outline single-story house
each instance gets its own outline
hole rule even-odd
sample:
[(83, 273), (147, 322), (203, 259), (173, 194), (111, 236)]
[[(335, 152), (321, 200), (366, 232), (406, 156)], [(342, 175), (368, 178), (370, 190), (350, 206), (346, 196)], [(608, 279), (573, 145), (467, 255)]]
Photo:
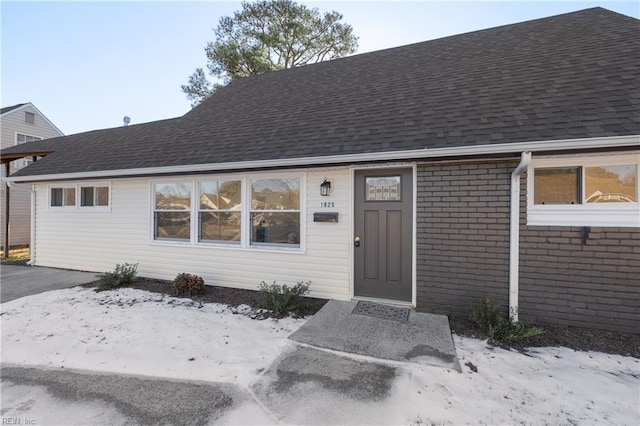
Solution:
[(640, 330), (640, 210), (638, 180), (640, 160), (640, 21), (599, 7), (235, 80), (183, 117), (32, 142), (2, 150), (2, 162), (24, 157), (43, 157), (12, 175), (7, 181), (33, 184), (33, 264), (91, 271), (110, 271), (116, 263), (139, 262), (139, 275), (170, 280), (182, 271), (200, 275), (210, 284), (256, 290), (258, 283), (311, 281), (311, 296), (344, 300), (362, 298), (413, 306), (419, 311), (466, 315), (470, 304), (488, 296), (509, 307), (512, 317), (531, 321), (634, 332)]

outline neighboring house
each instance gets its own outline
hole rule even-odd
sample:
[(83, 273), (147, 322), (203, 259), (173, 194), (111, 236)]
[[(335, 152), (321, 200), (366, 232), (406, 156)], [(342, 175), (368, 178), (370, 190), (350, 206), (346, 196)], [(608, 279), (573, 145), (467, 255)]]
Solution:
[(415, 306), (420, 311), (467, 315), (470, 304), (488, 296), (511, 308), (511, 314), (530, 321), (638, 332), (640, 324), (640, 209), (638, 198), (638, 170), (640, 163), (640, 26), (638, 20), (600, 8), (581, 11), (235, 80), (181, 118), (95, 131), (3, 149), (3, 161), (37, 154), (45, 158), (15, 173), (9, 180), (34, 184), (36, 222), (34, 264), (95, 271), (111, 270), (116, 263), (136, 262), (141, 275), (172, 280), (180, 272), (197, 273), (212, 285), (254, 289), (262, 281), (293, 282), (311, 280), (312, 296), (337, 299), (366, 298)]
[[(0, 108), (0, 129), (1, 135), (0, 144), (2, 149), (33, 141), (62, 136), (64, 135), (54, 124), (31, 103), (25, 103), (7, 107)], [(15, 185), (10, 191), (10, 219), (9, 246), (27, 245), (30, 243), (30, 216), (31, 206), (30, 185)], [(0, 234), (0, 246), (4, 244), (5, 221), (5, 193), (6, 187), (3, 183), (0, 187), (0, 213), (3, 219)], [(31, 163), (32, 158), (23, 158), (11, 162), (10, 167), (11, 174)], [(2, 166), (2, 177), (5, 177), (6, 169)]]

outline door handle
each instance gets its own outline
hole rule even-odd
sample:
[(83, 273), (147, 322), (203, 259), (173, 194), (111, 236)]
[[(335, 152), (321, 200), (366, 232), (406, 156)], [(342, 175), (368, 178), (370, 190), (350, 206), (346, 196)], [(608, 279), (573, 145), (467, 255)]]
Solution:
[(355, 247), (359, 247), (360, 245), (360, 237), (356, 236), (354, 239), (354, 243)]

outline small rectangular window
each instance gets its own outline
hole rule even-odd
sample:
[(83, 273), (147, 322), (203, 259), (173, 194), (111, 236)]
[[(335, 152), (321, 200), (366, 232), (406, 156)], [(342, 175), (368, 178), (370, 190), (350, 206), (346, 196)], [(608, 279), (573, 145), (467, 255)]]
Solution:
[(42, 138), (40, 137), (29, 135), (18, 133), (16, 135), (16, 144), (20, 144), (33, 141), (42, 140)]
[(384, 177), (367, 177), (365, 181), (365, 201), (401, 201), (401, 176), (386, 176)]
[(528, 193), (527, 224), (539, 226), (597, 226), (640, 227), (639, 185), (640, 155), (633, 152), (615, 155), (591, 155), (583, 157), (565, 157), (533, 159), (528, 179)]
[(31, 112), (25, 112), (25, 123), (31, 124), (35, 124), (35, 114)]
[(294, 178), (292, 179), (270, 179), (252, 180), (251, 185), (251, 209), (250, 213), (251, 231), (251, 244), (273, 244), (295, 246), (300, 246), (300, 179)]
[(579, 204), (581, 199), (580, 194), (580, 167), (567, 167), (565, 168), (538, 168), (534, 170), (534, 204)]
[(50, 207), (72, 207), (76, 205), (76, 199), (75, 188), (51, 188), (50, 195)]
[(109, 187), (95, 187), (91, 186), (89, 187), (80, 187), (80, 193), (81, 197), (80, 204), (81, 207), (92, 207), (109, 206)]
[(187, 183), (164, 183), (154, 185), (154, 234), (156, 239), (181, 240), (190, 240), (191, 218), (191, 184)]
[(240, 243), (241, 239), (241, 212), (242, 206), (241, 197), (241, 181), (237, 180), (231, 180), (227, 181), (204, 181), (200, 182), (200, 195), (198, 221), (199, 223), (199, 241), (219, 241)]

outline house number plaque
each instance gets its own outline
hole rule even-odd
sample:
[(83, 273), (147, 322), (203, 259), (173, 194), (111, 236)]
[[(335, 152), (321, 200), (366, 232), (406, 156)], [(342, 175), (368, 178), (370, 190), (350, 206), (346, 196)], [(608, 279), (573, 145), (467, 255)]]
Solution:
[(320, 202), (320, 207), (331, 208), (335, 207), (333, 201), (328, 201), (330, 202)]

